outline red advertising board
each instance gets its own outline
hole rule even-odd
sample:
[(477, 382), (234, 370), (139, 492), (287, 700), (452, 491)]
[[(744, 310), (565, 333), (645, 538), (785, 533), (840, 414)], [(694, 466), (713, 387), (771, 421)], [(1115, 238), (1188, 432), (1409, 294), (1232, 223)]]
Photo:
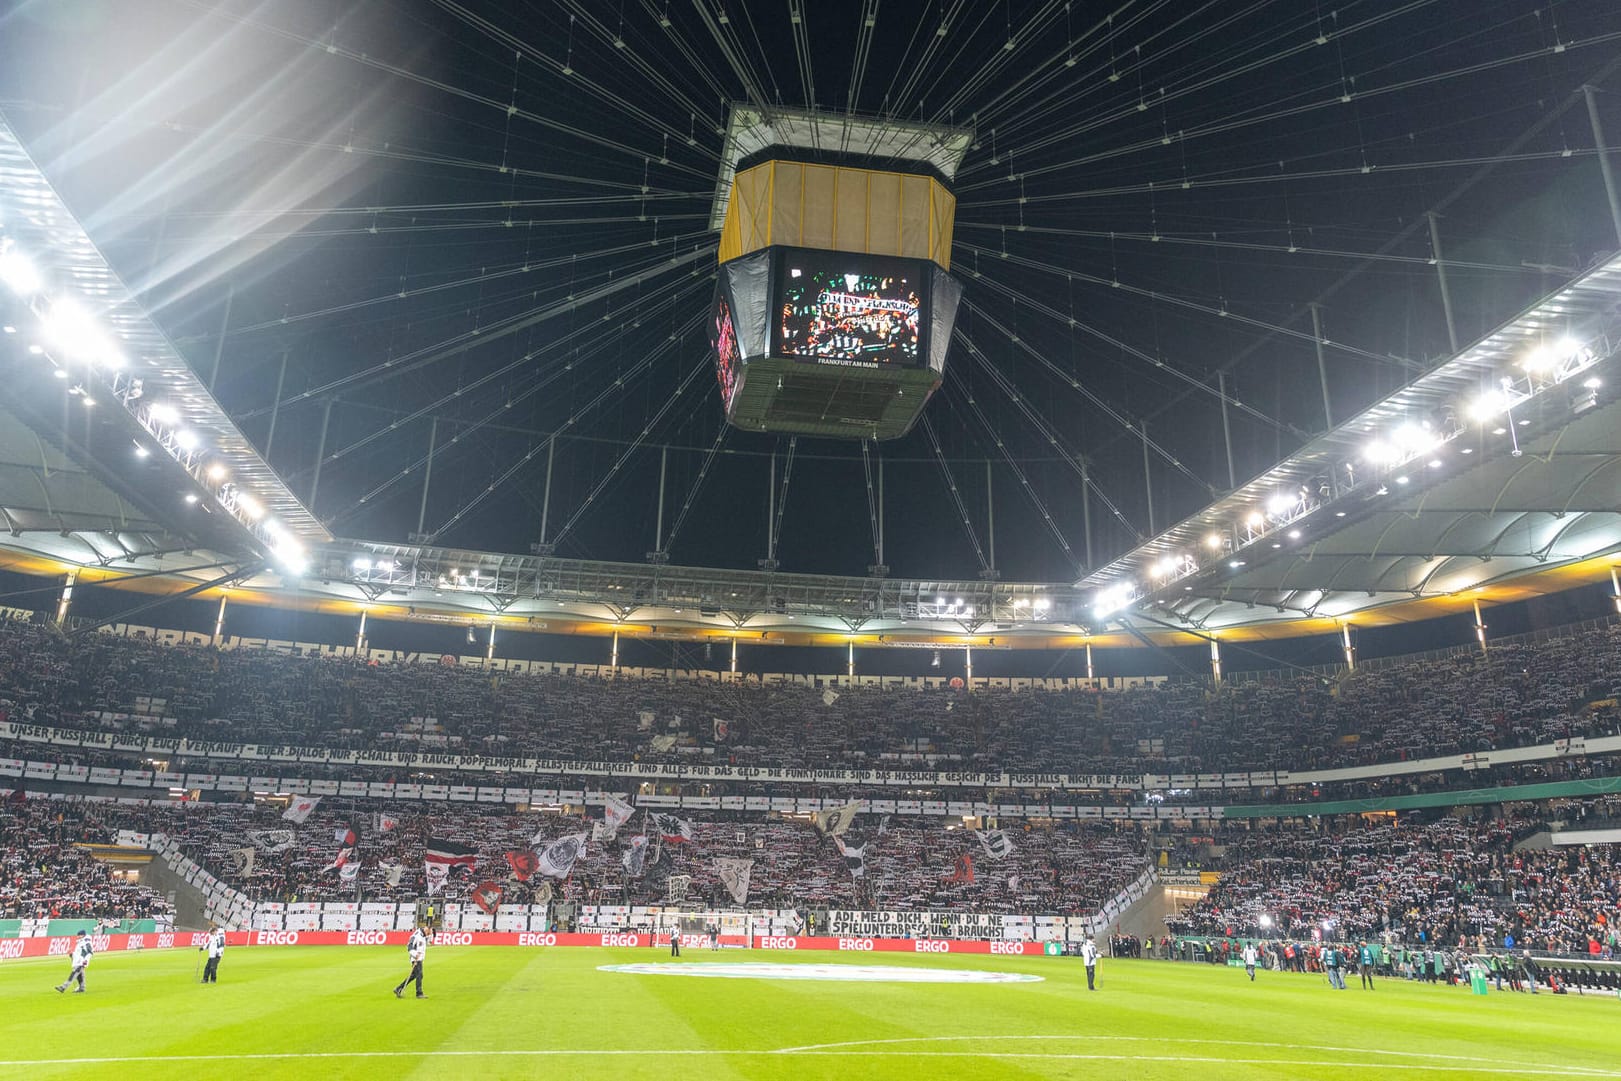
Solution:
[[(1043, 947), (1040, 942), (807, 936), (754, 936), (752, 947), (767, 950), (951, 954), (1042, 955)], [(551, 932), (476, 932), (438, 931), (432, 938), (435, 946), (579, 947), (646, 947), (668, 945), (668, 936), (631, 932), (557, 933)], [(235, 931), (227, 933), (227, 946), (404, 946), (411, 932), (404, 931)], [(152, 949), (203, 947), (209, 937), (203, 932), (165, 933), (94, 935), (91, 940), (97, 953)], [(69, 955), (75, 938), (67, 936), (0, 939), (0, 961), (29, 957)], [(708, 935), (682, 935), (682, 944), (691, 948), (709, 946)], [(740, 936), (722, 936), (722, 946), (743, 946), (747, 940)]]

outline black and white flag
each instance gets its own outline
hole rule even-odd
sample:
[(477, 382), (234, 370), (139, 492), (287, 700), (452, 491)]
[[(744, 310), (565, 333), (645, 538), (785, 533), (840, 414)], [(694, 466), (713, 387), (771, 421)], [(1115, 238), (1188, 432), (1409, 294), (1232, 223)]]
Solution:
[(1003, 859), (1012, 854), (1014, 847), (1012, 840), (1007, 835), (1005, 831), (999, 829), (990, 831), (975, 831), (975, 835), (988, 857), (994, 860)]
[(285, 850), (293, 846), (296, 840), (296, 835), (293, 830), (250, 830), (247, 835), (252, 844), (267, 853), (273, 853)]
[(854, 878), (863, 878), (865, 874), (865, 843), (859, 846), (847, 845), (841, 837), (835, 835), (834, 842)]
[(645, 834), (631, 838), (629, 845), (621, 855), (621, 865), (626, 875), (630, 877), (639, 877), (644, 873), (648, 851), (649, 839)]
[(233, 872), (245, 879), (251, 877), (254, 868), (256, 852), (252, 845), (232, 850), (230, 854), (233, 864)]
[(677, 843), (691, 841), (694, 837), (692, 823), (674, 814), (650, 812), (653, 826), (666, 842)]
[(560, 879), (567, 878), (585, 846), (588, 834), (582, 831), (559, 838), (538, 853), (539, 862), (538, 871), (543, 876)]
[(753, 859), (716, 858), (715, 863), (716, 871), (721, 881), (737, 904), (745, 904), (748, 893)]
[(813, 813), (813, 824), (820, 833), (835, 836), (841, 836), (849, 829), (854, 818), (862, 809), (861, 802), (852, 802), (837, 808)]

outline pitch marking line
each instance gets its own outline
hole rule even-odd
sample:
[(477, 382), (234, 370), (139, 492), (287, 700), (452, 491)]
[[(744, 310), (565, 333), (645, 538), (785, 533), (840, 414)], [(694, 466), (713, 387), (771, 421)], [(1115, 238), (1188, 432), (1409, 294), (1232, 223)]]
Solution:
[[(924, 1043), (1011, 1041), (1080, 1041), (1093, 1042), (1116, 1041), (1165, 1044), (1207, 1045), (1360, 1054), (1436, 1060), (1440, 1062), (1479, 1063), (1503, 1066), (1502, 1059), (1371, 1048), (1264, 1041), (1247, 1041), (1184, 1037), (1159, 1037), (1089, 1034), (1027, 1035), (943, 1035), (835, 1042), (784, 1048), (777, 1053), (828, 1053), (854, 1048)], [(1518, 1068), (1536, 1070), (1553, 1070), (1574, 1076), (1617, 1077), (1621, 1074), (1599, 1068), (1568, 1064), (1524, 1063)], [(947, 1054), (956, 1052), (918, 1052), (932, 1054)], [(986, 1054), (1017, 1054), (1010, 1052)]]
[[(918, 1037), (766, 1049), (540, 1049), (348, 1051), (86, 1057), (43, 1059), (0, 1060), (0, 1067), (135, 1063), (234, 1062), (321, 1059), (473, 1058), (483, 1057), (542, 1058), (657, 1055), (697, 1057), (736, 1056), (879, 1057), (891, 1056), (1088, 1061), (1146, 1061), (1193, 1064), (1219, 1064), (1389, 1070), (1416, 1072), (1468, 1071), (1478, 1075), (1621, 1078), (1621, 1074), (1579, 1066), (1551, 1067), (1544, 1064), (1518, 1066), (1482, 1064), (1493, 1060), (1415, 1052), (1278, 1043), (1201, 1039), (1082, 1035), (1043, 1036), (956, 1036)], [(899, 1050), (876, 1046), (933, 1042), (993, 1040), (1062, 1040), (1155, 1042), (1362, 1053), (1440, 1059), (1432, 1064), (1311, 1059), (1231, 1058), (1208, 1055), (1164, 1055), (1013, 1051)]]

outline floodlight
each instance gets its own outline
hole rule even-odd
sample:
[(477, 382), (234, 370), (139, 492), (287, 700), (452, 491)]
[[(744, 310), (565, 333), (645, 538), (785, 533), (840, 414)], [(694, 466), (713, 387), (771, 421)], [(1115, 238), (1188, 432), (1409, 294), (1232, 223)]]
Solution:
[(1398, 456), (1395, 448), (1382, 440), (1375, 439), (1365, 446), (1363, 453), (1364, 460), (1376, 464), (1383, 464), (1393, 460)]
[(179, 418), (178, 411), (171, 405), (164, 403), (154, 403), (148, 407), (148, 415), (152, 420), (165, 425), (172, 425), (178, 422)]
[(1268, 503), (1267, 508), (1269, 514), (1274, 517), (1284, 517), (1296, 506), (1297, 500), (1290, 496), (1281, 494), (1273, 497)]
[(1404, 422), (1392, 434), (1392, 440), (1398, 448), (1413, 453), (1426, 449), (1435, 443), (1434, 434), (1416, 424)]
[(229, 475), (229, 471), (226, 466), (221, 463), (216, 462), (209, 466), (206, 474), (209, 480), (217, 483), (222, 481)]
[(183, 429), (175, 433), (175, 442), (183, 449), (189, 451), (195, 450), (199, 445), (200, 442), (196, 434), (192, 431)]
[(360, 557), (353, 560), (352, 566), (355, 571), (362, 573), (371, 571), (372, 565), (370, 559), (364, 557)]
[(31, 261), (19, 251), (13, 247), (0, 252), (0, 280), (20, 296), (27, 297), (39, 291), (43, 284), (41, 277)]
[(1559, 358), (1555, 345), (1544, 343), (1533, 348), (1521, 361), (1521, 365), (1529, 372), (1542, 372), (1554, 366)]
[(1213, 531), (1205, 537), (1205, 545), (1213, 550), (1218, 550), (1222, 547), (1223, 541), (1222, 535)]
[(1472, 419), (1482, 423), (1505, 411), (1511, 404), (1507, 394), (1499, 388), (1492, 388), (1483, 392), (1469, 407), (1469, 413)]
[(262, 516), (264, 512), (262, 505), (251, 495), (239, 492), (236, 497), (236, 506), (251, 519), (256, 520)]

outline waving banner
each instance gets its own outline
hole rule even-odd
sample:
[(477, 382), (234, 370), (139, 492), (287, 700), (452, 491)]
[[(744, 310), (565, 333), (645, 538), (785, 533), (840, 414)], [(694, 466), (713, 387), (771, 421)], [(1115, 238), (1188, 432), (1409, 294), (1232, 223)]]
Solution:
[(538, 854), (538, 872), (543, 876), (560, 879), (567, 878), (585, 846), (588, 834), (582, 831), (556, 839)]
[(745, 904), (748, 893), (753, 859), (716, 858), (715, 867), (719, 878), (737, 904)]
[(273, 853), (285, 850), (293, 846), (296, 840), (296, 834), (290, 830), (258, 830), (247, 832), (248, 839), (257, 847), (267, 853)]

